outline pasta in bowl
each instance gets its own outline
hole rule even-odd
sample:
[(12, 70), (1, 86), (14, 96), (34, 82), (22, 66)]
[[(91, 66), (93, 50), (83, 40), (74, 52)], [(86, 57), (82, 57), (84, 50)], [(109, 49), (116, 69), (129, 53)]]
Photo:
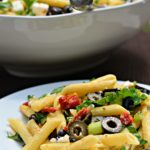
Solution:
[(49, 94), (44, 95), (39, 98), (32, 96), (28, 96), (28, 101), (24, 103), (19, 107), (23, 115), (27, 117), (27, 123), (23, 123), (21, 120), (10, 118), (8, 121), (10, 125), (15, 132), (15, 134), (11, 135), (9, 133), (8, 137), (23, 142), (23, 146), (22, 150), (51, 150), (55, 149), (62, 150), (105, 150), (109, 149), (118, 150), (128, 150), (145, 149), (150, 147), (150, 130), (149, 132), (150, 124), (150, 113), (149, 109), (150, 105), (150, 91), (138, 86), (136, 82), (126, 82), (122, 84), (118, 84), (115, 75), (108, 75), (82, 83), (72, 84), (55, 89)]

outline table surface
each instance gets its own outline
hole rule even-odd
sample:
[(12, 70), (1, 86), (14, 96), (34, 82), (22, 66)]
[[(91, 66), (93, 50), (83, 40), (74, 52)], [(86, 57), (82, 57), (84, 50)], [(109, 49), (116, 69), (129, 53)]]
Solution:
[(98, 66), (93, 67), (93, 68), (86, 71), (71, 75), (58, 77), (48, 78), (26, 78), (16, 77), (9, 74), (1, 67), (0, 68), (0, 97), (2, 97), (9, 94), (22, 89), (42, 84), (60, 81), (68, 80), (85, 79), (89, 79), (94, 77), (98, 77), (106, 74), (111, 73), (115, 74), (118, 78), (120, 80), (127, 80), (136, 81), (147, 84), (150, 84), (150, 33), (146, 33), (142, 32), (135, 37), (116, 49), (116, 52), (111, 55), (111, 58), (104, 63)]

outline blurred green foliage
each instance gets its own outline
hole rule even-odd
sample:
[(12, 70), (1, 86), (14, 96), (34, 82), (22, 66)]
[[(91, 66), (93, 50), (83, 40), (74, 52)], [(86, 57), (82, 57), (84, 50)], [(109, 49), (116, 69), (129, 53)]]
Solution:
[(144, 32), (150, 32), (150, 20), (146, 26), (145, 25)]

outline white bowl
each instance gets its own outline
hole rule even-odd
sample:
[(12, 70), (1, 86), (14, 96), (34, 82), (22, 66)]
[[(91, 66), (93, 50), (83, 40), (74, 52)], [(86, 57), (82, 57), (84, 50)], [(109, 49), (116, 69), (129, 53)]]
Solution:
[[(0, 55), (0, 61), (2, 65), (6, 67), (8, 71), (12, 73), (17, 75), (28, 76), (34, 75), (38, 76), (47, 75), (52, 75), (50, 76), (61, 74), (68, 73), (94, 65), (105, 59), (109, 55), (110, 51), (109, 49), (122, 43), (134, 36), (145, 24), (150, 18), (150, 0), (138, 0), (132, 3), (110, 8), (100, 8), (93, 11), (87, 12), (78, 12), (71, 14), (59, 15), (55, 16), (35, 17), (23, 16), (0, 16), (0, 48), (1, 46)], [(50, 67), (48, 72), (47, 67)], [(46, 72), (44, 71), (46, 68)]]

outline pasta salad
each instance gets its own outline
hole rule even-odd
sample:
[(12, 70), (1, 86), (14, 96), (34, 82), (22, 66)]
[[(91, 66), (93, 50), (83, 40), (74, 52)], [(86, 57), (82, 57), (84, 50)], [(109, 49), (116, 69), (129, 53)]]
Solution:
[(18, 119), (10, 118), (8, 121), (10, 126), (13, 130), (13, 132), (8, 134), (8, 138), (15, 140), (23, 145), (22, 150), (94, 150), (140, 150), (144, 149), (148, 150), (150, 147), (150, 91), (141, 87), (135, 82), (130, 82), (128, 81), (118, 85), (116, 77), (117, 76), (109, 74), (86, 82), (66, 85), (52, 90), (51, 93), (46, 94), (38, 98), (32, 95), (28, 95), (28, 100), (20, 105), (20, 112), (26, 117), (27, 121), (26, 123)]
[(79, 11), (86, 10), (91, 10), (95, 8), (111, 7), (124, 4), (133, 2), (135, 0), (0, 0), (0, 14), (18, 16), (46, 16), (63, 14), (67, 13), (71, 13), (77, 10), (81, 10)]

